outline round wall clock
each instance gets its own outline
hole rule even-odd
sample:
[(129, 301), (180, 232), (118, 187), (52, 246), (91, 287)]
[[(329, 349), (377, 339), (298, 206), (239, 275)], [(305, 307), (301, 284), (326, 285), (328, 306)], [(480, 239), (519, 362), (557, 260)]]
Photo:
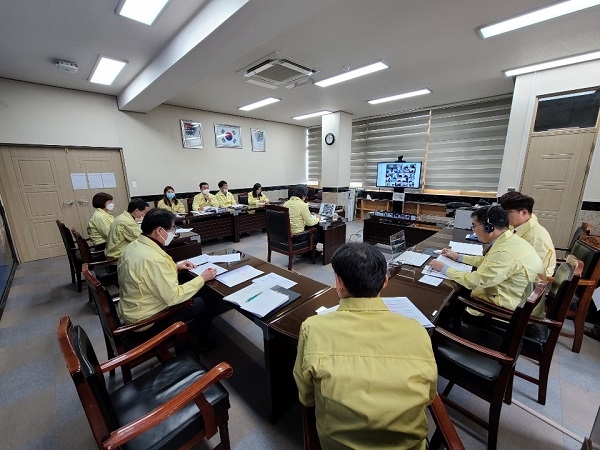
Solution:
[(327, 145), (331, 145), (334, 143), (335, 139), (335, 137), (333, 133), (327, 133), (325, 137), (325, 142)]

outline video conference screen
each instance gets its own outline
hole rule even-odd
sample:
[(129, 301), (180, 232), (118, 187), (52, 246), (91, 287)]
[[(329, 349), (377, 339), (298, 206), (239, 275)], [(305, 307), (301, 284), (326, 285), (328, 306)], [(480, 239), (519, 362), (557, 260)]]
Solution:
[(377, 168), (377, 172), (376, 187), (393, 187), (412, 188), (416, 189), (420, 188), (422, 162), (379, 162)]

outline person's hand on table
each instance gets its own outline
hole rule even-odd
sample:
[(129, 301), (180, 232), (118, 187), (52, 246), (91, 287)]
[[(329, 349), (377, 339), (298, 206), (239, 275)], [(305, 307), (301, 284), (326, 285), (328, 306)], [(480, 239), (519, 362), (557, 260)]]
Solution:
[(435, 260), (434, 260), (429, 263), (429, 264), (432, 269), (436, 271), (441, 272), (443, 269), (445, 265), (443, 262)]
[(193, 263), (188, 260), (184, 261), (183, 261), (177, 264), (177, 270), (189, 270), (193, 269), (197, 267), (197, 265)]
[(200, 276), (204, 279), (205, 283), (207, 281), (213, 280), (216, 276), (217, 272), (216, 269), (212, 268), (207, 268)]
[(449, 248), (444, 248), (441, 253), (441, 255), (456, 261), (458, 260), (459, 255), (457, 252), (453, 251)]

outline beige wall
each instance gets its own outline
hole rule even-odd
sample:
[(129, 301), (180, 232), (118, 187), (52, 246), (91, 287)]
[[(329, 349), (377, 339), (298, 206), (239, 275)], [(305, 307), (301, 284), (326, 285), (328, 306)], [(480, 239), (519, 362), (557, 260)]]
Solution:
[[(522, 176), (522, 171), (527, 149), (537, 96), (568, 91), (600, 87), (600, 61), (594, 61), (566, 67), (548, 70), (536, 73), (519, 76), (516, 80), (504, 154), (498, 190), (499, 195), (505, 193), (509, 187), (519, 188)], [(600, 139), (597, 139), (591, 162), (583, 197), (583, 201), (600, 201)]]
[[(119, 112), (113, 97), (0, 79), (0, 144), (11, 144), (108, 147), (123, 147), (126, 172), (131, 196), (161, 193), (166, 184), (172, 185), (181, 192), (198, 190), (198, 181), (208, 181), (215, 190), (219, 180), (225, 179), (231, 188), (250, 187), (257, 181), (266, 186), (292, 184), (306, 182), (306, 140), (304, 127), (283, 124), (170, 106), (161, 106), (146, 114)], [(215, 147), (214, 124), (228, 124), (241, 126), (243, 149), (224, 149)], [(204, 149), (187, 149), (182, 147), (180, 119), (200, 121), (203, 128)], [(267, 152), (251, 152), (250, 128), (265, 129)]]

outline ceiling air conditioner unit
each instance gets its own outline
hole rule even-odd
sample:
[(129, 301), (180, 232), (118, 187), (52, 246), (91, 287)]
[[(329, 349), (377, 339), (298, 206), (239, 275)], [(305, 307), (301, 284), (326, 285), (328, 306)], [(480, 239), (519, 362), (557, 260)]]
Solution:
[(249, 66), (241, 71), (247, 82), (269, 88), (274, 89), (281, 87), (292, 88), (301, 84), (301, 81), (313, 75), (316, 71), (298, 63), (294, 62), (287, 58), (283, 57), (283, 55), (275, 54)]

